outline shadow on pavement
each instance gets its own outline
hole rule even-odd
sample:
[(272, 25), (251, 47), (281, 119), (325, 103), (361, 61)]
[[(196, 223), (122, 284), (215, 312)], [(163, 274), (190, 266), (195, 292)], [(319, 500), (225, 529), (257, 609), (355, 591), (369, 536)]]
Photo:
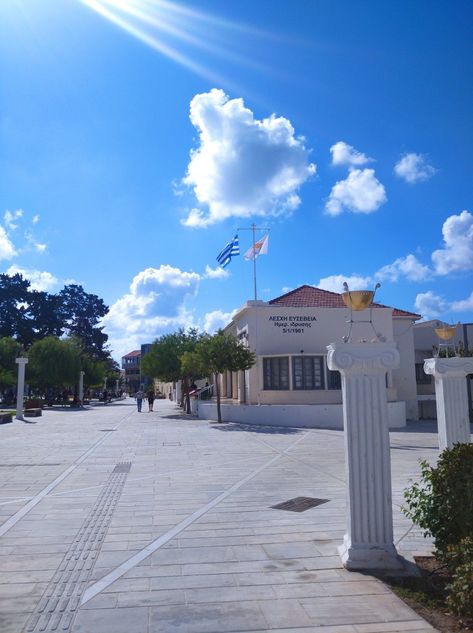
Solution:
[(258, 425), (250, 425), (231, 423), (232, 422), (226, 423), (227, 422), (220, 423), (211, 421), (212, 427), (220, 431), (227, 432), (250, 432), (264, 434), (280, 435), (297, 434), (304, 432), (305, 429), (290, 427), (281, 427)]

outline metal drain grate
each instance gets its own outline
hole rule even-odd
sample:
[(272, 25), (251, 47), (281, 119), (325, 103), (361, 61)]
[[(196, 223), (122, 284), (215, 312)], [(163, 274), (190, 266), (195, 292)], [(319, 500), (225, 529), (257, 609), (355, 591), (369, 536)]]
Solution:
[(131, 466), (131, 462), (120, 462), (122, 463), (117, 463), (117, 464), (112, 472), (115, 473), (129, 473), (130, 471)]
[(115, 429), (100, 429), (101, 432), (111, 432), (117, 430)]
[(281, 503), (270, 507), (273, 509), (283, 510), (295, 512), (303, 512), (311, 508), (316, 507), (331, 500), (326, 499), (322, 499), (306, 497), (297, 497)]

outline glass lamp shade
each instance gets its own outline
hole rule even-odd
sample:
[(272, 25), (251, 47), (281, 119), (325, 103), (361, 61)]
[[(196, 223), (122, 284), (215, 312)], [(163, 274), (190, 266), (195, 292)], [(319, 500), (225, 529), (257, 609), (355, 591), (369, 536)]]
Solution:
[(454, 335), (456, 330), (456, 326), (450, 326), (446, 325), (441, 327), (435, 328), (435, 332), (440, 339), (446, 341), (450, 340)]
[(374, 295), (374, 291), (362, 290), (343, 292), (341, 296), (344, 302), (347, 307), (354, 311), (360, 311), (368, 308), (371, 304), (373, 300)]

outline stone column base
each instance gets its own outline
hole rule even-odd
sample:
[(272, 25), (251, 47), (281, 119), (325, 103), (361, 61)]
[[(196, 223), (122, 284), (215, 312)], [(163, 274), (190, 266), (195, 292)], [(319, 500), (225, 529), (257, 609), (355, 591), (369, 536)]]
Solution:
[(349, 570), (367, 570), (371, 569), (392, 570), (402, 570), (404, 566), (402, 560), (398, 555), (394, 546), (385, 546), (349, 545), (347, 535), (345, 535), (343, 544), (339, 546), (338, 550), (343, 566)]

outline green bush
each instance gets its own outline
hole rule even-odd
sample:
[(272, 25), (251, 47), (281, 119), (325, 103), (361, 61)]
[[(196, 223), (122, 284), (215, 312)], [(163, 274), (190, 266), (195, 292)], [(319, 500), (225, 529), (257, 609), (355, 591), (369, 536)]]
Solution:
[(453, 448), (444, 450), (440, 456), (436, 467), (430, 466), (425, 460), (421, 460), (421, 482), (412, 484), (404, 493), (406, 505), (403, 509), (404, 513), (416, 524), (424, 529), (424, 535), (433, 537), (439, 560), (446, 562), (450, 546), (458, 545), (462, 540), (468, 537), (473, 537), (473, 444), (457, 444)]
[(446, 587), (448, 594), (446, 601), (450, 609), (458, 615), (473, 619), (473, 537), (466, 537), (457, 544), (450, 546), (447, 551), (446, 556), (447, 564), (452, 574), (452, 580)]

